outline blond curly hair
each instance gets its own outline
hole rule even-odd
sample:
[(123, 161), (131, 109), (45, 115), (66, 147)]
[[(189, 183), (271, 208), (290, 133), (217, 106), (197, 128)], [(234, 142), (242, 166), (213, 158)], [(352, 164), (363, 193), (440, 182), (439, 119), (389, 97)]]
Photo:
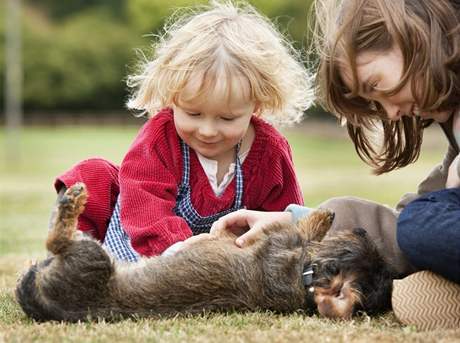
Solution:
[(218, 82), (227, 82), (227, 91), (233, 81), (241, 81), (241, 77), (249, 83), (250, 89), (249, 99), (259, 105), (258, 114), (273, 124), (286, 125), (300, 121), (306, 109), (310, 107), (313, 101), (312, 80), (303, 63), (300, 52), (296, 51), (285, 37), (284, 38), (270, 21), (245, 2), (225, 1), (212, 1), (209, 5), (186, 9), (172, 16), (165, 26), (163, 34), (157, 35), (154, 45), (154, 57), (150, 60), (146, 59), (141, 63), (139, 73), (129, 76), (127, 84), (133, 91), (127, 104), (128, 108), (139, 110), (144, 114), (153, 115), (160, 109), (174, 105), (193, 74), (200, 75), (202, 79), (196, 97), (204, 96), (214, 89)]

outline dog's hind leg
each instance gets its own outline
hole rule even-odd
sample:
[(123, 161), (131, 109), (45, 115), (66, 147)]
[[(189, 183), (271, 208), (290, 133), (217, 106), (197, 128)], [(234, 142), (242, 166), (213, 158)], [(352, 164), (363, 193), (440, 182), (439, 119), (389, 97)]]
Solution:
[(32, 266), (19, 280), (16, 290), (16, 298), (26, 314), (37, 320), (61, 320), (72, 321), (83, 320), (90, 314), (99, 315), (98, 309), (105, 308), (109, 292), (109, 281), (114, 272), (114, 267), (110, 258), (98, 242), (91, 239), (75, 239), (76, 227), (78, 216), (83, 211), (87, 196), (84, 184), (76, 184), (67, 190), (59, 202), (53, 227), (48, 236), (47, 248), (53, 254), (44, 261)]
[(83, 212), (87, 198), (87, 194), (85, 186), (83, 183), (76, 183), (68, 189), (65, 192), (62, 197), (58, 200), (57, 211), (53, 219), (53, 220), (46, 244), (48, 251), (56, 255), (60, 254), (68, 248), (74, 236), (76, 229), (78, 216)]

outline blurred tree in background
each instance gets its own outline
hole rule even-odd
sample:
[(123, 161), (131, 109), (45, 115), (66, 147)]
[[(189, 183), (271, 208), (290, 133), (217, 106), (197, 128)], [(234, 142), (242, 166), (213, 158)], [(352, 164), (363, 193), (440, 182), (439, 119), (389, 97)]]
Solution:
[[(177, 8), (208, 2), (193, 0), (23, 0), (23, 57), (24, 79), (23, 91), (25, 111), (41, 111), (122, 110), (127, 97), (125, 78), (137, 63), (136, 49), (140, 49), (150, 55), (149, 48), (152, 41), (152, 33), (158, 32), (167, 17)], [(304, 38), (307, 28), (307, 14), (311, 0), (253, 0), (249, 2), (275, 22), (279, 29), (293, 40), (297, 48), (305, 48)], [(4, 103), (4, 83), (5, 65), (4, 61), (5, 11), (4, 3), (0, 3), (0, 87), (2, 91), (0, 95), (0, 103)]]
[(133, 56), (133, 47), (140, 42), (127, 26), (116, 21), (107, 10), (100, 8), (89, 10), (80, 11), (67, 19), (58, 23), (49, 21), (39, 12), (32, 10), (28, 13), (24, 31), (24, 103), (26, 109), (112, 109), (121, 108), (123, 103), (125, 94), (123, 80), (126, 73), (126, 65)]

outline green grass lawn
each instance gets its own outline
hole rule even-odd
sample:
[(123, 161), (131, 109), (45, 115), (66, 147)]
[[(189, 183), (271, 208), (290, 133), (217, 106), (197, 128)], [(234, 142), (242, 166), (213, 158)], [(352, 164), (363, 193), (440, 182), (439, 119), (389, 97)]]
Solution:
[[(377, 341), (381, 342), (460, 341), (460, 331), (436, 331), (428, 333), (418, 332), (413, 327), (404, 327), (398, 324), (391, 313), (372, 319), (364, 315), (349, 322), (333, 322), (315, 317), (307, 317), (301, 314), (281, 315), (270, 313), (240, 314), (236, 313), (151, 320), (70, 324), (51, 323), (37, 324), (27, 319), (15, 302), (13, 293), (17, 277), (30, 260), (43, 258), (45, 254), (44, 242), (46, 235), (48, 218), (55, 196), (52, 185), (55, 176), (80, 160), (91, 156), (101, 156), (119, 163), (136, 133), (136, 127), (109, 127), (84, 127), (28, 128), (22, 132), (19, 153), (16, 161), (6, 161), (5, 132), (0, 132), (1, 149), (0, 154), (0, 342), (141, 342), (258, 342), (360, 342)], [(312, 207), (333, 196), (350, 195), (363, 197), (393, 206), (402, 194), (414, 190), (417, 184), (442, 157), (446, 146), (440, 130), (429, 133), (421, 159), (414, 165), (388, 175), (376, 177), (371, 175), (370, 170), (357, 157), (351, 144), (342, 131), (333, 124), (328, 125), (306, 122), (302, 127), (284, 131), (292, 146), (296, 168), (303, 189), (306, 204)]]

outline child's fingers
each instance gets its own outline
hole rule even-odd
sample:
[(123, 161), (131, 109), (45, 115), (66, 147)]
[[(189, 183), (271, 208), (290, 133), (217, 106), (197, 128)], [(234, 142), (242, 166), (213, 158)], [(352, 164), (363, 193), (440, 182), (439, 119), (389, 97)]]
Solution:
[(248, 212), (246, 217), (248, 225), (250, 228), (250, 230), (238, 237), (235, 242), (236, 245), (243, 248), (251, 245), (260, 238), (263, 233), (263, 229), (272, 224), (276, 222), (287, 224), (292, 222), (292, 216), (290, 212), (268, 212), (246, 211)]
[(248, 231), (239, 237), (235, 240), (235, 244), (240, 247), (243, 248), (251, 245), (260, 238), (260, 235), (262, 235), (263, 229), (263, 225), (258, 225), (256, 224)]
[(203, 233), (191, 237), (184, 241), (185, 244), (192, 244), (202, 240), (210, 239), (211, 235), (208, 233)]
[(214, 222), (210, 230), (210, 234), (216, 234), (224, 230), (230, 230), (236, 234), (243, 229), (245, 229), (249, 226), (248, 217), (248, 210), (238, 210), (227, 215)]

